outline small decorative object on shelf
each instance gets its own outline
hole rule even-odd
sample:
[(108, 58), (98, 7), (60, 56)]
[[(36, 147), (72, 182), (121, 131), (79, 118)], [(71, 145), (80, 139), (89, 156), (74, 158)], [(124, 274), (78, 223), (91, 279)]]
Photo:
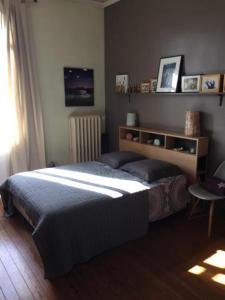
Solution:
[(175, 148), (172, 150), (180, 152), (184, 151), (184, 148), (182, 147), (178, 147), (180, 148)]
[(141, 93), (146, 94), (150, 93), (151, 85), (151, 81), (144, 81), (146, 82), (142, 82), (140, 86), (141, 90)]
[(154, 139), (153, 144), (155, 146), (160, 146), (161, 144), (160, 140), (158, 139)]
[(129, 132), (129, 133), (126, 134), (126, 139), (130, 141), (134, 140), (133, 139), (133, 134)]
[(116, 75), (116, 91), (117, 93), (126, 94), (128, 93), (129, 82), (128, 75), (124, 74), (126, 75)]
[(139, 142), (139, 137), (134, 137), (133, 140), (135, 142)]
[(154, 140), (152, 139), (148, 139), (146, 143), (150, 145), (152, 145), (154, 142)]
[(152, 79), (151, 82), (151, 92), (154, 93), (156, 92), (157, 88), (157, 79)]
[(209, 75), (203, 75), (202, 78), (202, 93), (219, 93), (221, 90), (222, 77), (221, 74), (213, 74)]
[(169, 57), (161, 58), (158, 76), (157, 88), (157, 92), (167, 92), (165, 93), (171, 92), (175, 93), (177, 90), (178, 83), (180, 76), (180, 72), (182, 60), (182, 56), (177, 56), (173, 57)]
[(196, 152), (196, 151), (195, 147), (191, 147), (190, 149), (190, 153), (193, 154), (197, 153)]
[(185, 136), (189, 136), (192, 137), (196, 136), (200, 136), (200, 116), (199, 112), (195, 111), (188, 111), (186, 112), (185, 125)]
[(182, 92), (200, 92), (201, 88), (201, 77), (200, 75), (196, 75), (194, 76), (182, 76)]
[(127, 113), (127, 117), (126, 124), (128, 126), (134, 126), (132, 127), (136, 126), (136, 113)]

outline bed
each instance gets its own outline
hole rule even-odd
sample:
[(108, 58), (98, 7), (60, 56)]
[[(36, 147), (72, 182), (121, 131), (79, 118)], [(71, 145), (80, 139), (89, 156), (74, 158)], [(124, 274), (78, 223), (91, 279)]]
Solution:
[(143, 236), (147, 233), (149, 221), (156, 221), (180, 210), (186, 206), (188, 199), (186, 188), (186, 178), (183, 174), (165, 178), (149, 183), (142, 179), (120, 169), (111, 167), (103, 162), (89, 162), (76, 164), (21, 173), (10, 177), (1, 187), (1, 194), (5, 211), (7, 216), (13, 215), (16, 207), (33, 227), (33, 238), (43, 261), (45, 278), (52, 279), (66, 273), (72, 269), (74, 265), (87, 261), (91, 258), (107, 250), (126, 242)]

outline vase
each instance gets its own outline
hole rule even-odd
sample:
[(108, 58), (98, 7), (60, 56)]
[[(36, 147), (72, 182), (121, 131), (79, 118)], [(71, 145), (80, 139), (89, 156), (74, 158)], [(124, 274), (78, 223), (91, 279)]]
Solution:
[(186, 136), (194, 137), (195, 136), (200, 136), (200, 113), (196, 111), (188, 111), (186, 112), (185, 125), (185, 132), (184, 132)]

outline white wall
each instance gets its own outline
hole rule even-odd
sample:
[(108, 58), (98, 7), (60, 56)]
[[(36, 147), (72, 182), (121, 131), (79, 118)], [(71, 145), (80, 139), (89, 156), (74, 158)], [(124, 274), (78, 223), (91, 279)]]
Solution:
[(64, 66), (93, 68), (95, 72), (95, 106), (93, 109), (105, 112), (104, 69), (104, 9), (99, 6), (86, 3), (81, 1), (69, 0), (39, 0), (37, 4), (32, 3), (29, 6), (31, 18), (31, 27), (37, 60), (43, 110), (47, 161), (55, 160), (61, 163), (66, 163), (69, 161), (68, 132), (68, 117), (70, 113), (76, 110), (90, 110), (90, 107), (82, 108), (73, 107), (71, 108), (65, 107), (63, 68)]

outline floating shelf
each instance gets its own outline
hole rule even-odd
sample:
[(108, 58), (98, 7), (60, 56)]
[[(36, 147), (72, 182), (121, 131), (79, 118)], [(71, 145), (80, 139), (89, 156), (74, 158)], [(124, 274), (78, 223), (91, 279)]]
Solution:
[(172, 92), (168, 93), (168, 92), (156, 92), (152, 93), (139, 93), (123, 94), (129, 97), (129, 102), (130, 100), (132, 95), (137, 95), (150, 96), (214, 96), (219, 97), (219, 106), (222, 106), (224, 97), (225, 96), (225, 92), (215, 93), (204, 93), (188, 92), (190, 93), (183, 92), (185, 93), (179, 92), (174, 93)]

